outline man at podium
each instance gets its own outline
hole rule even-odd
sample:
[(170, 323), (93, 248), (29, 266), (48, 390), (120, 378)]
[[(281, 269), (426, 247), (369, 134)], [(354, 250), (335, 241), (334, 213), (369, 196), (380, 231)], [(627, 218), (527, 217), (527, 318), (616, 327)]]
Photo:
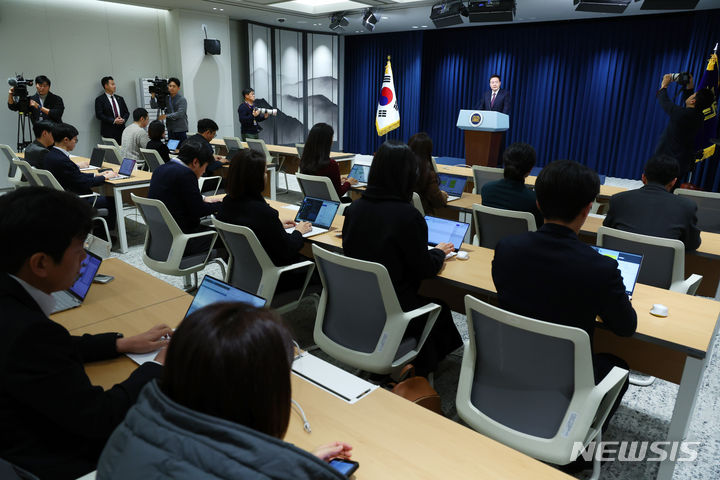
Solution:
[(501, 90), (501, 80), (499, 74), (495, 74), (490, 77), (489, 83), (490, 87), (490, 91), (484, 93), (480, 106), (480, 110), (493, 111), (500, 112), (509, 115), (511, 108), (511, 98), (510, 93), (506, 90)]

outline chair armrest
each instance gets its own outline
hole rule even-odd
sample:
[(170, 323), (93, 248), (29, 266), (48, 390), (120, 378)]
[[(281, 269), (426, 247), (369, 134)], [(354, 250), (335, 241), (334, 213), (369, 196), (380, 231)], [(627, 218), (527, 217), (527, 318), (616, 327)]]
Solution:
[[(428, 318), (426, 322), (422, 333), (418, 341), (416, 351), (419, 352), (422, 348), (439, 315), (441, 309), (440, 305), (431, 303), (421, 307), (404, 313), (405, 327), (406, 328), (410, 321), (415, 318), (428, 314)], [(417, 354), (415, 351), (411, 351), (402, 357), (394, 360), (392, 364), (404, 364)]]
[(302, 261), (300, 262), (278, 268), (277, 272), (280, 274), (284, 273), (284, 272), (301, 268), (304, 268), (315, 265), (313, 261)]
[(99, 199), (99, 194), (94, 192), (90, 194), (78, 195), (78, 198), (87, 198), (94, 197), (94, 199), (92, 203), (93, 208), (94, 207), (97, 200), (98, 197)]
[(595, 412), (594, 419), (590, 428), (595, 428), (600, 429), (609, 413), (612, 406), (620, 392), (623, 383), (629, 374), (628, 370), (623, 369), (619, 367), (613, 367), (611, 371), (594, 387), (592, 393), (588, 398), (589, 403), (588, 408), (592, 408)]
[(670, 286), (669, 290), (677, 292), (683, 293), (694, 296), (703, 278), (703, 275), (693, 274), (686, 279), (682, 281), (675, 282)]

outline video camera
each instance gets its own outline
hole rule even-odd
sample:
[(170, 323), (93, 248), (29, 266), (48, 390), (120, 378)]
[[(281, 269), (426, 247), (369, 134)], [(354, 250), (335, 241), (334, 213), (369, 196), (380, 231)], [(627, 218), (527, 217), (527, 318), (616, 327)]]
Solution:
[(30, 108), (27, 87), (33, 85), (33, 79), (24, 79), (23, 74), (12, 77), (8, 78), (8, 83), (13, 89), (14, 102), (18, 104), (19, 110), (17, 111), (24, 113), (30, 113)]
[(689, 72), (682, 72), (680, 73), (675, 73), (671, 74), (672, 76), (672, 81), (675, 82), (684, 87), (685, 86), (690, 82), (691, 77)]
[(154, 94), (158, 105), (159, 109), (163, 110), (167, 108), (166, 102), (169, 95), (168, 84), (167, 79), (161, 79), (156, 76), (154, 80), (150, 80), (151, 86), (148, 87), (149, 93)]

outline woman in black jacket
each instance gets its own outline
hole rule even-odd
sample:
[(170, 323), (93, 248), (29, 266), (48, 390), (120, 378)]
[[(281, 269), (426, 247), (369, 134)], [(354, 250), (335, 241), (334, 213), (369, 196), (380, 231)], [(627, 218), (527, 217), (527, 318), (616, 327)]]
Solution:
[[(428, 232), (425, 220), (411, 202), (413, 190), (418, 176), (417, 157), (405, 144), (385, 142), (378, 150), (374, 157), (369, 175), (367, 188), (361, 198), (346, 208), (343, 230), (343, 249), (346, 256), (379, 263), (386, 266), (403, 311), (409, 311), (431, 302), (442, 305), (442, 310), (426, 342), (414, 363), (418, 374), (427, 374), (435, 370), (438, 363), (448, 354), (462, 345), (462, 340), (454, 324), (449, 307), (440, 301), (419, 296), (418, 290), (423, 279), (434, 277), (442, 267), (446, 255), (455, 249), (452, 244), (441, 243), (428, 251)], [(418, 336), (424, 326), (424, 322), (415, 322), (410, 323), (409, 332)]]

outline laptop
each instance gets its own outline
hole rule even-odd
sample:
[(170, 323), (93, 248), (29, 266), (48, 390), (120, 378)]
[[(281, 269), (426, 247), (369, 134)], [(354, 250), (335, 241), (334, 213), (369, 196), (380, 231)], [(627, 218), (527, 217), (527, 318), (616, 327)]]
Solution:
[(118, 175), (112, 179), (123, 179), (131, 177), (133, 171), (135, 167), (136, 161), (135, 159), (128, 158), (124, 158), (122, 163), (118, 171)]
[(366, 165), (354, 164), (348, 176), (356, 179), (359, 182), (354, 186), (359, 187), (366, 186), (367, 184), (369, 174), (370, 166)]
[[(306, 221), (312, 223), (312, 230), (304, 235), (305, 238), (324, 233), (329, 231), (332, 223), (341, 203), (312, 197), (305, 197), (301, 205), (295, 218), (295, 222), (299, 222)], [(294, 230), (294, 226), (286, 229), (289, 234)]]
[(440, 189), (448, 194), (448, 202), (459, 199), (464, 191), (467, 180), (467, 177), (441, 173), (438, 176)]
[(55, 313), (78, 307), (82, 304), (96, 275), (102, 261), (100, 257), (86, 250), (87, 256), (83, 262), (80, 269), (79, 275), (74, 284), (67, 290), (59, 291), (52, 294), (56, 302), (52, 313)]
[(618, 265), (628, 297), (631, 299), (637, 280), (643, 259), (643, 255), (628, 253), (597, 246), (590, 246), (602, 255), (607, 256), (616, 260)]
[(172, 139), (167, 141), (167, 147), (169, 151), (176, 151), (179, 144), (179, 140), (175, 139)]
[(196, 310), (211, 304), (222, 302), (239, 302), (251, 305), (260, 308), (266, 306), (266, 299), (263, 298), (238, 288), (210, 276), (205, 276), (198, 289), (194, 298), (185, 315), (187, 317)]
[(469, 223), (429, 216), (425, 216), (425, 220), (428, 228), (428, 249), (433, 248), (440, 243), (452, 243), (454, 247), (454, 252), (458, 253), (469, 227)]
[(92, 170), (101, 168), (103, 163), (105, 154), (105, 150), (98, 147), (93, 148), (88, 167), (82, 168), (79, 170)]

